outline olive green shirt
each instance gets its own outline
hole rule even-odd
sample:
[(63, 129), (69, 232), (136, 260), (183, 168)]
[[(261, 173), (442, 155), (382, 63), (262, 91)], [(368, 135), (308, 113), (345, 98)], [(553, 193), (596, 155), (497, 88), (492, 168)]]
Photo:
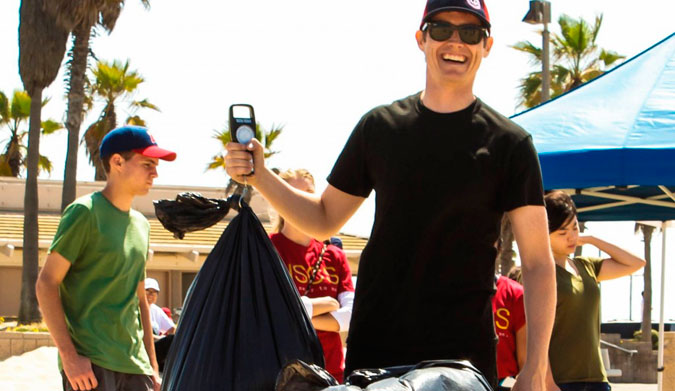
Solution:
[(600, 288), (597, 280), (603, 260), (598, 258), (584, 257), (577, 257), (572, 260), (580, 275), (573, 275), (564, 268), (556, 265), (557, 301), (554, 326), (550, 345), (549, 356), (554, 379), (557, 384), (576, 382), (607, 382), (607, 377), (602, 361), (600, 349)]
[(145, 265), (149, 244), (149, 223), (143, 215), (134, 210), (123, 212), (110, 203), (99, 191), (78, 199), (66, 208), (49, 251), (58, 253), (72, 264), (59, 288), (67, 327), (78, 354), (88, 357), (94, 364), (110, 370), (123, 373), (152, 375), (153, 371), (143, 341), (143, 334), (137, 290), (138, 285), (145, 277)]

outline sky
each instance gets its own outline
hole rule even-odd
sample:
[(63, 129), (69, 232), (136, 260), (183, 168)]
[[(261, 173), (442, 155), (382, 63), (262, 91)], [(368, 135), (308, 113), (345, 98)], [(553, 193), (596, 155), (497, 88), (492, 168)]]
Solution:
[[(281, 2), (273, 0), (241, 1), (198, 0), (188, 3), (175, 0), (151, 1), (151, 9), (145, 10), (137, 0), (128, 0), (112, 34), (101, 31), (91, 44), (98, 59), (127, 61), (146, 78), (133, 99), (147, 99), (158, 106), (162, 112), (138, 111), (161, 146), (177, 151), (178, 157), (173, 163), (161, 162), (157, 184), (221, 187), (229, 180), (223, 171), (204, 172), (209, 159), (221, 149), (212, 134), (226, 126), (228, 106), (234, 103), (253, 104), (258, 122), (265, 128), (283, 124), (284, 130), (272, 149), (281, 151), (267, 163), (280, 169), (305, 167), (314, 172), (319, 190), (355, 124), (367, 110), (423, 90), (426, 64), (414, 38), (424, 7), (424, 0), (345, 0), (338, 2), (295, 0)], [(522, 39), (541, 45), (540, 27), (521, 22), (528, 9), (528, 0), (488, 0), (495, 44), (489, 57), (482, 63), (473, 92), (485, 102), (507, 116), (517, 112), (518, 80), (534, 69), (527, 56), (509, 47)], [(632, 57), (672, 33), (675, 2), (668, 0), (640, 2), (625, 0), (551, 0), (553, 21), (563, 14), (590, 20), (603, 13), (603, 24), (597, 41), (599, 46)], [(20, 0), (1, 0), (0, 5), (0, 90), (8, 94), (23, 87), (18, 72), (18, 15)], [(66, 131), (42, 138), (41, 153), (51, 158), (55, 170), (44, 178), (62, 180), (66, 146)], [(66, 104), (62, 72), (43, 95), (52, 98), (43, 111), (43, 117), (64, 121)], [(642, 251), (638, 236), (632, 235), (632, 223), (605, 225), (596, 222), (598, 234), (608, 234)], [(372, 219), (372, 198), (346, 229), (363, 234), (369, 230), (357, 218)], [(94, 174), (81, 148), (77, 180), (93, 180)], [(99, 104), (83, 122), (82, 133), (101, 113)], [(123, 103), (117, 106), (119, 120), (132, 114)], [(0, 129), (0, 143), (5, 144), (6, 130)], [(550, 24), (551, 31), (558, 32), (556, 23)]]

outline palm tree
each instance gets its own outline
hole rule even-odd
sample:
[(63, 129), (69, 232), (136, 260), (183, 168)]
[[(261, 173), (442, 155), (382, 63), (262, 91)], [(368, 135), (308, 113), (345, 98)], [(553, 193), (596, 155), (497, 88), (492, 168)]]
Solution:
[(54, 19), (43, 11), (43, 0), (22, 0), (20, 8), (19, 43), (19, 69), (24, 88), (31, 98), (26, 165), (26, 179), (24, 205), (23, 259), (21, 302), (19, 312), (19, 324), (29, 323), (41, 320), (35, 289), (35, 284), (37, 280), (39, 252), (38, 247), (38, 202), (37, 183), (41, 121), (42, 95), (43, 89), (52, 83), (56, 77), (65, 53), (68, 34), (68, 30), (56, 24)]
[[(9, 131), (9, 137), (5, 146), (4, 151), (0, 156), (0, 176), (6, 176), (19, 177), (21, 173), (21, 169), (25, 167), (26, 163), (25, 157), (27, 149), (24, 141), (29, 132), (22, 128), (30, 116), (31, 98), (25, 91), (16, 91), (13, 94), (11, 103), (4, 93), (0, 91), (0, 125), (4, 125)], [(50, 119), (42, 122), (41, 127), (42, 135), (48, 135), (63, 128), (62, 124)], [(38, 162), (38, 170), (51, 173), (53, 167), (51, 162), (46, 156), (40, 155)], [(43, 107), (49, 100), (44, 100), (42, 105)]]
[(651, 342), (652, 318), (651, 312), (652, 302), (652, 290), (651, 267), (651, 240), (655, 228), (652, 226), (636, 223), (635, 228), (635, 233), (642, 232), (644, 243), (645, 265), (643, 279), (644, 283), (643, 290), (643, 298), (642, 319), (641, 330), (642, 340)]
[[(76, 191), (77, 156), (80, 130), (82, 120), (86, 111), (84, 107), (87, 96), (85, 89), (88, 60), (90, 53), (90, 39), (95, 33), (96, 26), (101, 26), (109, 33), (111, 33), (121, 12), (124, 2), (123, 0), (82, 0), (78, 1), (64, 0), (51, 0), (45, 4), (48, 12), (56, 18), (59, 23), (72, 31), (72, 45), (68, 55), (69, 59), (67, 63), (66, 78), (68, 102), (66, 117), (66, 126), (68, 130), (68, 141), (62, 193), (62, 210), (75, 199)], [(150, 4), (148, 0), (140, 0), (147, 10)]]
[(96, 67), (93, 71), (94, 81), (91, 87), (92, 97), (102, 99), (104, 107), (97, 121), (90, 125), (85, 132), (82, 142), (85, 143), (90, 163), (95, 167), (95, 181), (105, 181), (106, 177), (102, 164), (99, 158), (99, 146), (104, 136), (117, 126), (117, 119), (116, 104), (119, 99), (128, 101), (132, 114), (124, 122), (139, 125), (145, 125), (144, 121), (133, 113), (140, 108), (147, 108), (159, 111), (157, 107), (145, 99), (136, 101), (130, 99), (144, 79), (136, 70), (130, 70), (128, 59), (125, 63), (115, 60), (111, 63), (98, 61)]
[[(260, 140), (264, 148), (264, 157), (266, 159), (280, 152), (274, 151), (270, 148), (274, 142), (283, 131), (283, 126), (276, 126), (272, 124), (271, 130), (268, 131), (262, 128), (259, 123), (256, 123), (255, 134), (256, 139)], [(223, 150), (212, 157), (211, 162), (208, 163), (206, 170), (225, 169), (226, 165), (224, 156), (225, 145), (232, 141), (230, 130), (226, 127), (225, 129), (215, 132), (213, 138), (218, 140)], [(241, 194), (245, 188), (247, 191), (244, 199), (248, 204), (252, 198), (253, 189), (250, 185), (243, 187), (230, 178), (226, 190), (226, 196), (235, 193)]]
[[(553, 47), (552, 53), (551, 86), (551, 97), (554, 98), (583, 84), (601, 75), (612, 65), (617, 61), (626, 57), (614, 52), (599, 48), (596, 42), (602, 23), (602, 15), (596, 17), (592, 26), (582, 18), (575, 19), (563, 14), (558, 21), (561, 31), (560, 35), (553, 33), (551, 42)], [(519, 106), (530, 108), (538, 105), (541, 101), (541, 71), (531, 72), (530, 74), (521, 80)], [(541, 69), (542, 50), (528, 41), (521, 41), (512, 46), (515, 49), (531, 55), (531, 63)]]

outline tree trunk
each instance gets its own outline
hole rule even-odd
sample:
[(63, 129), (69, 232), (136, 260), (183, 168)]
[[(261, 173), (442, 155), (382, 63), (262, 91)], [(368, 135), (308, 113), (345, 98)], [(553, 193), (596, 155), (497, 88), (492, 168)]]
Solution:
[(513, 244), (514, 236), (508, 215), (504, 215), (502, 219), (499, 250), (497, 258), (498, 273), (505, 277), (514, 265), (513, 256)]
[(38, 305), (35, 286), (37, 280), (39, 255), (38, 240), (38, 194), (37, 183), (41, 121), (42, 88), (36, 87), (31, 97), (31, 107), (28, 140), (27, 168), (25, 188), (24, 209), (23, 252), (23, 262), (22, 279), (21, 300), (19, 314), (19, 324), (24, 324), (41, 321), (41, 315)]
[(70, 75), (68, 95), (68, 104), (66, 124), (68, 131), (68, 138), (67, 151), (62, 192), (61, 210), (74, 201), (76, 197), (78, 149), (79, 145), (79, 134), (83, 116), (84, 88), (89, 50), (89, 41), (91, 33), (91, 26), (86, 24), (79, 24), (73, 33), (74, 39), (70, 69)]
[(642, 319), (641, 332), (642, 330), (643, 341), (651, 341), (652, 317), (651, 311), (652, 303), (652, 290), (651, 267), (651, 241), (654, 227), (645, 225), (640, 225), (644, 239), (644, 252), (646, 263), (644, 269), (644, 281), (643, 298)]
[(98, 140), (99, 145), (97, 145), (96, 158), (94, 159), (95, 175), (95, 181), (106, 181), (107, 177), (106, 173), (100, 158), (100, 154), (98, 152), (98, 148), (103, 138), (111, 131), (116, 128), (117, 125), (115, 108), (114, 106), (114, 102), (109, 102), (104, 110), (106, 111), (103, 115), (104, 127), (105, 131)]
[(94, 163), (95, 171), (95, 181), (105, 181), (107, 180), (107, 176), (105, 172), (105, 170), (100, 160)]

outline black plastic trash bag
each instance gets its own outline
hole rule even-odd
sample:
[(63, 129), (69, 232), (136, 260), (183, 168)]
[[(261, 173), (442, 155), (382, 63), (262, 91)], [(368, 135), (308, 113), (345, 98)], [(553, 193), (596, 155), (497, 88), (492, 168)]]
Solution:
[(318, 338), (282, 262), (257, 217), (247, 205), (243, 204), (237, 217), (232, 220), (207, 258), (189, 290), (175, 336), (166, 362), (162, 387), (163, 391), (257, 390), (273, 390), (277, 374), (287, 364), (297, 359), (324, 366), (323, 355)]
[(279, 374), (275, 387), (275, 391), (358, 391), (362, 390), (371, 391), (435, 391), (439, 390), (454, 391), (493, 391), (485, 377), (467, 360), (434, 360), (422, 362), (414, 366), (402, 366), (377, 369), (363, 369), (352, 372), (346, 379), (344, 385), (338, 385), (334, 378), (322, 368), (299, 361), (294, 362), (286, 366)]
[(158, 219), (166, 229), (173, 233), (175, 238), (182, 239), (186, 233), (205, 229), (212, 226), (220, 221), (226, 216), (230, 209), (228, 200), (207, 198), (198, 193), (185, 192), (177, 195), (175, 200), (162, 200), (154, 201), (155, 212)]
[(340, 385), (336, 379), (326, 370), (314, 364), (308, 364), (300, 360), (297, 360), (288, 364), (280, 371), (276, 381), (275, 388), (276, 391), (307, 391), (322, 390), (328, 387)]

